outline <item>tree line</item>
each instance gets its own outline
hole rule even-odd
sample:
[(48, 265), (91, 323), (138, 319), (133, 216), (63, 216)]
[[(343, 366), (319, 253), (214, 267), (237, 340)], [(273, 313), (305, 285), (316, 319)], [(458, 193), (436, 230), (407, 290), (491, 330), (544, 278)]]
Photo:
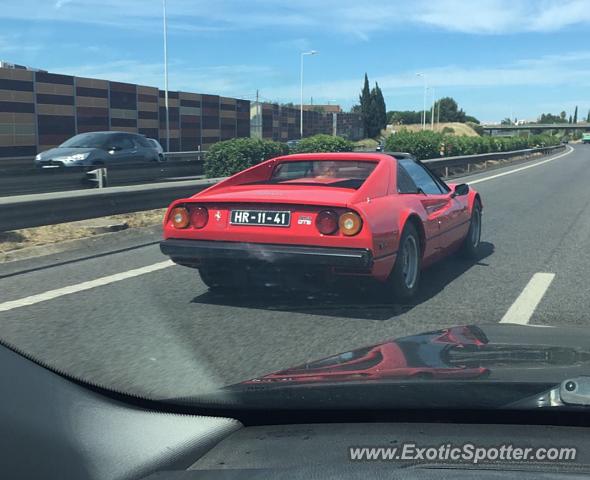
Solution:
[[(574, 124), (578, 123), (578, 106), (575, 106), (573, 115), (568, 115), (565, 110), (560, 112), (559, 114), (543, 113), (537, 118), (536, 122), (531, 122), (529, 123), (548, 124)], [(517, 123), (518, 119), (513, 120), (507, 117), (501, 121), (501, 125), (509, 125)], [(584, 120), (582, 120), (590, 124), (590, 110), (589, 110)]]
[[(480, 123), (478, 119), (466, 113), (463, 109), (460, 109), (456, 101), (451, 97), (445, 97), (436, 101), (434, 107), (434, 120), (437, 122), (456, 122), (463, 123), (470, 122), (478, 124)], [(389, 111), (387, 114), (387, 120), (389, 124), (418, 124), (422, 122), (424, 111)], [(432, 109), (426, 110), (426, 123), (431, 123)]]
[[(567, 119), (567, 114), (564, 110), (558, 115), (554, 115), (550, 113), (542, 113), (540, 117), (538, 118), (537, 123), (566, 123), (573, 124), (578, 123), (578, 107), (576, 104), (573, 116), (572, 117), (571, 113)], [(590, 110), (589, 110), (585, 120), (586, 122), (590, 122)]]
[[(426, 123), (431, 123), (431, 110), (423, 111), (386, 111), (386, 106), (382, 92), (377, 82), (371, 90), (368, 76), (365, 72), (364, 83), (359, 98), (359, 104), (352, 107), (351, 112), (361, 114), (362, 118), (365, 137), (373, 138), (379, 135), (388, 124), (420, 124), (425, 114)], [(435, 120), (442, 122), (471, 122), (479, 124), (479, 120), (472, 116), (466, 114), (464, 110), (460, 109), (456, 101), (450, 97), (445, 97), (436, 101), (434, 107)]]

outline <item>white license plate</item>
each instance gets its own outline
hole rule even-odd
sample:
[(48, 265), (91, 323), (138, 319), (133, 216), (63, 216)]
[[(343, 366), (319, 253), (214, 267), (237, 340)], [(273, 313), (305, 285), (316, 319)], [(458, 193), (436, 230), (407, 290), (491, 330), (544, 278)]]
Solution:
[(247, 210), (232, 210), (230, 217), (230, 224), (237, 225), (273, 226), (289, 227), (290, 223), (291, 213), (288, 211), (269, 211)]

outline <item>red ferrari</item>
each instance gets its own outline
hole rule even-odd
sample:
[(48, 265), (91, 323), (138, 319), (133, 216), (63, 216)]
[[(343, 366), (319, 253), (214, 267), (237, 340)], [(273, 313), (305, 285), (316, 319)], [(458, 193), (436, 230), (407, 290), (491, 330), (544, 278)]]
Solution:
[(268, 283), (267, 279), (278, 272), (283, 278), (298, 275), (325, 278), (367, 276), (387, 285), (398, 298), (409, 298), (418, 290), (421, 269), (459, 249), (466, 256), (476, 257), (480, 243), (482, 203), (478, 193), (466, 184), (446, 184), (409, 154), (359, 153), (315, 153), (283, 156), (262, 162), (188, 198), (176, 200), (170, 205), (164, 220), (164, 237), (160, 250), (178, 264), (199, 269), (202, 280), (210, 287), (236, 287)]

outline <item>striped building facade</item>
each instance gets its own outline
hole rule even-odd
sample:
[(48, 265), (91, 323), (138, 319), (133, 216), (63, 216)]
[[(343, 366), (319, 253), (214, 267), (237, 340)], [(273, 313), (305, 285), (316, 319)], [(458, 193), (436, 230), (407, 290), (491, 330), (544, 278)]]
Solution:
[[(18, 68), (0, 68), (0, 158), (30, 156), (53, 147), (78, 133), (111, 130), (139, 133), (158, 140), (166, 148), (166, 114), (164, 92), (157, 88), (133, 84), (64, 75)], [(204, 150), (220, 140), (250, 136), (250, 102), (246, 100), (185, 92), (169, 91), (169, 115), (170, 151), (183, 151)]]
[(37, 150), (37, 126), (34, 73), (26, 70), (2, 69), (0, 71), (0, 156), (27, 156), (34, 155)]
[[(287, 106), (281, 106), (277, 104), (252, 102), (251, 109), (251, 136), (253, 137), (284, 142), (300, 138), (300, 109)], [(303, 110), (303, 137), (319, 134), (337, 135), (352, 140), (358, 140), (363, 138), (363, 128), (361, 114), (338, 112), (320, 112), (312, 110)]]
[[(13, 157), (29, 157), (59, 144), (78, 133), (111, 130), (139, 133), (158, 140), (167, 149), (165, 93), (154, 87), (58, 74), (12, 66), (7, 68), (0, 66), (0, 158)], [(168, 96), (169, 146), (170, 151), (182, 151), (207, 150), (213, 143), (233, 138), (250, 136), (284, 142), (300, 137), (300, 110), (296, 108), (267, 103), (249, 103), (251, 101), (213, 95), (171, 91)], [(360, 114), (323, 112), (303, 110), (304, 137), (320, 133), (343, 136), (352, 140), (363, 138)]]

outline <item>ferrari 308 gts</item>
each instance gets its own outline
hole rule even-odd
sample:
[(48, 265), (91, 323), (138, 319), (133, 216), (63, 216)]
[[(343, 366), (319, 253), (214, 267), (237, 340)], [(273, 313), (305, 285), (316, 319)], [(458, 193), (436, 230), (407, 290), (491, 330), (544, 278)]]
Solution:
[(178, 264), (198, 269), (204, 283), (211, 288), (236, 287), (272, 284), (271, 278), (314, 277), (323, 280), (344, 276), (353, 277), (372, 277), (399, 298), (409, 298), (417, 292), (422, 269), (458, 250), (464, 255), (476, 258), (480, 244), (482, 205), (480, 195), (466, 184), (447, 184), (409, 154), (360, 153), (318, 153), (288, 155), (267, 160), (232, 176), (190, 197), (173, 201), (164, 218), (164, 237), (160, 250)]

